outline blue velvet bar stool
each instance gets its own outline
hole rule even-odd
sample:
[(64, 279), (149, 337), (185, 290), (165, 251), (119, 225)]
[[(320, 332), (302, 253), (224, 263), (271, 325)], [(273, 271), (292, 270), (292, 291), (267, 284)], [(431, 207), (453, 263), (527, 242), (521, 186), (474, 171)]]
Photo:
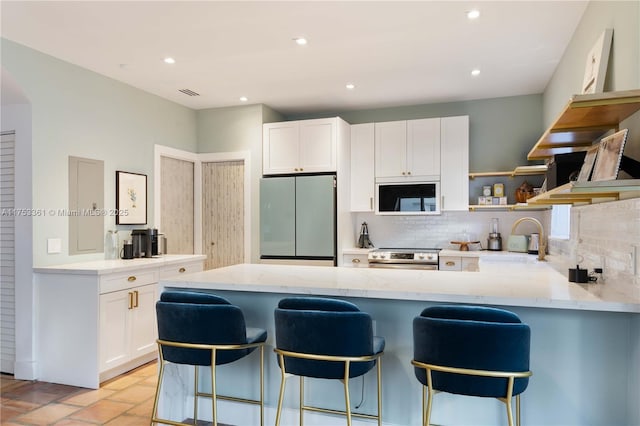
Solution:
[(516, 398), (516, 422), (520, 426), (520, 395), (528, 386), (528, 378), (533, 374), (529, 370), (530, 348), (530, 327), (523, 323), (515, 313), (501, 309), (476, 306), (450, 305), (425, 308), (413, 322), (414, 356), (412, 363), (415, 367), (415, 375), (423, 386), (423, 425), (429, 426), (432, 409), (433, 395), (437, 392), (444, 392), (462, 395), (497, 398), (506, 404), (509, 426), (513, 426), (512, 397)]
[[(369, 314), (363, 312), (353, 303), (335, 299), (312, 297), (283, 298), (275, 311), (276, 351), (281, 372), (281, 382), (276, 421), (276, 425), (280, 424), (281, 413), (285, 389), (286, 373), (300, 376), (300, 425), (303, 425), (304, 410), (346, 415), (348, 425), (351, 425), (352, 416), (378, 420), (380, 426), (382, 421), (381, 382), (381, 358), (385, 342), (383, 338), (373, 336), (372, 320)], [(304, 401), (304, 377), (342, 380), (344, 385), (346, 411), (332, 410), (306, 405)], [(363, 375), (373, 369), (377, 364), (377, 415), (352, 413), (349, 395), (349, 379)]]
[[(158, 325), (159, 369), (159, 378), (157, 386), (151, 423), (179, 425), (184, 423), (158, 418), (158, 403), (166, 363), (193, 365), (195, 369), (194, 400), (194, 424), (197, 424), (197, 403), (199, 397), (207, 397), (212, 399), (212, 414), (213, 424), (217, 426), (217, 398), (260, 405), (260, 424), (264, 425), (264, 347), (267, 336), (266, 330), (246, 327), (242, 310), (223, 298), (209, 293), (188, 291), (167, 291), (162, 293), (156, 307)], [(248, 355), (258, 347), (260, 350), (260, 400), (234, 398), (216, 394), (216, 366), (231, 363)], [(207, 366), (211, 368), (211, 378), (212, 388), (211, 393), (199, 392), (198, 387), (198, 366)]]

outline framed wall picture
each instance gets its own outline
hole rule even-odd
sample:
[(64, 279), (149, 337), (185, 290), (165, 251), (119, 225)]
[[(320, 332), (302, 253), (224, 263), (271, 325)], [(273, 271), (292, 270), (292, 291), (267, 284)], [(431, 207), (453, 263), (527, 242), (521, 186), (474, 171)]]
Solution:
[(584, 182), (588, 181), (592, 172), (599, 148), (599, 144), (595, 144), (588, 149), (585, 155), (584, 162), (577, 178), (577, 182)]
[(587, 55), (584, 78), (582, 88), (582, 93), (585, 94), (599, 93), (603, 92), (604, 84), (608, 62), (612, 39), (613, 29), (605, 29)]
[(599, 145), (598, 152), (591, 180), (596, 181), (614, 180), (617, 178), (625, 144), (627, 137), (628, 129), (624, 129), (602, 139)]
[(116, 208), (117, 212), (116, 219), (116, 224), (127, 225), (143, 225), (147, 223), (147, 175), (120, 171), (116, 171)]

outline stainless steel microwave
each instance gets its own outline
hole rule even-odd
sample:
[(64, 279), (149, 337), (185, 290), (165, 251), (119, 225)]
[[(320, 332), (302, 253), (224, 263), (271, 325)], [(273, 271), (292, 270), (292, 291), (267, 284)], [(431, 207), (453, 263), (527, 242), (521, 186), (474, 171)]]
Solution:
[(440, 186), (439, 182), (416, 182), (400, 183), (397, 182), (393, 183), (380, 183), (376, 184), (376, 214), (385, 215), (436, 215), (441, 213), (440, 208)]

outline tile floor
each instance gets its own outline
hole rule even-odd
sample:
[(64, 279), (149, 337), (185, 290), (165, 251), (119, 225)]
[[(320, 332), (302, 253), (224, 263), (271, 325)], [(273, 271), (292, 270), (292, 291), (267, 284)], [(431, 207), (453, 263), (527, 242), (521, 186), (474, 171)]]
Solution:
[(136, 425), (149, 425), (150, 421), (157, 378), (157, 362), (152, 362), (102, 384), (98, 390), (41, 382), (15, 380), (11, 375), (0, 374), (0, 398), (1, 404), (0, 425), (54, 425), (58, 426), (107, 425), (131, 426)]

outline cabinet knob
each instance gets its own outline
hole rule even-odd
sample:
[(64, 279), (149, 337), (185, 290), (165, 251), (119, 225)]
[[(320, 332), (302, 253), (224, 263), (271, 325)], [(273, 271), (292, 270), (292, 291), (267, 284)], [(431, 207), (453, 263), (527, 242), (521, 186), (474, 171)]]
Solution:
[(187, 271), (186, 270), (184, 267), (182, 267), (179, 269), (179, 273), (183, 273)]
[(134, 276), (129, 276), (127, 280), (130, 282), (134, 282), (136, 279), (136, 277)]
[(303, 171), (303, 168), (298, 169), (301, 171)]
[(352, 258), (352, 263), (356, 263), (356, 264), (361, 262), (362, 261), (358, 258), (354, 258), (353, 260)]
[(406, 175), (406, 174), (403, 170), (402, 175)]
[(407, 175), (411, 175), (411, 174), (410, 170), (408, 173), (407, 171)]

